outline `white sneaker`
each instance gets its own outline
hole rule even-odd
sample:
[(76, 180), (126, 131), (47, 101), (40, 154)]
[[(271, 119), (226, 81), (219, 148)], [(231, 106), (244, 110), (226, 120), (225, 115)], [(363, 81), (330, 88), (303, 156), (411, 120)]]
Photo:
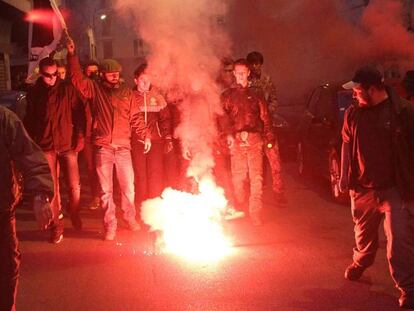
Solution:
[(225, 220), (232, 220), (241, 218), (245, 217), (245, 213), (242, 211), (234, 209), (236, 208), (230, 207), (228, 209), (227, 207), (224, 217)]

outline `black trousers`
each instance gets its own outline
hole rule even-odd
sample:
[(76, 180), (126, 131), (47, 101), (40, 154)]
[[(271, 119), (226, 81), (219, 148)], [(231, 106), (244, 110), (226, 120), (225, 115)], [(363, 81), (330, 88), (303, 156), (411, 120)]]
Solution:
[(6, 213), (5, 215), (0, 212), (0, 311), (4, 311), (15, 310), (15, 302), (17, 285), (18, 281), (20, 261), (20, 253), (18, 249), (18, 243), (16, 233), (15, 217), (14, 213)]
[(147, 199), (159, 196), (164, 189), (165, 182), (164, 179), (164, 142), (160, 140), (154, 140), (152, 143), (151, 150), (146, 154), (144, 154), (144, 145), (139, 142), (132, 143), (132, 159), (134, 170), (135, 182), (135, 204), (137, 209), (143, 201)]

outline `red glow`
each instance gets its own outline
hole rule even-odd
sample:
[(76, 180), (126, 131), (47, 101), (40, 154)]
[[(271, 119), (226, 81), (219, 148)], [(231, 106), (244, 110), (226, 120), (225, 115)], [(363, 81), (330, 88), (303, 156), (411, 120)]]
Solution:
[(144, 202), (142, 209), (143, 221), (150, 225), (152, 230), (159, 230), (163, 232), (163, 244), (165, 248), (163, 251), (177, 255), (191, 261), (203, 262), (208, 261), (217, 261), (229, 254), (231, 250), (232, 243), (224, 234), (221, 222), (223, 213), (228, 201), (225, 199), (223, 189), (217, 187), (212, 179), (207, 179), (199, 182), (200, 194), (193, 194), (179, 191), (168, 188), (165, 190), (160, 198), (155, 199)]
[(33, 10), (27, 13), (25, 20), (29, 22), (41, 24), (46, 25), (52, 25), (52, 20), (54, 16), (54, 15), (53, 11), (47, 10), (42, 10), (38, 9), (40, 10)]

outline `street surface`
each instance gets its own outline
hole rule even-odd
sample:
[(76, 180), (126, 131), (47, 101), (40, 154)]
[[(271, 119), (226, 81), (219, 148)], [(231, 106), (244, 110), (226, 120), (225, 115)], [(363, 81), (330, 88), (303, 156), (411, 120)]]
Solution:
[(281, 206), (272, 205), (269, 193), (266, 194), (266, 206), (267, 222), (261, 227), (252, 227), (246, 219), (226, 223), (226, 231), (236, 244), (230, 255), (215, 263), (193, 263), (168, 254), (150, 255), (152, 236), (145, 232), (130, 232), (120, 219), (116, 242), (102, 242), (102, 229), (100, 211), (82, 210), (85, 230), (79, 233), (73, 230), (68, 219), (63, 242), (57, 246), (47, 243), (48, 234), (37, 231), (32, 212), (22, 209), (18, 213), (18, 233), (22, 255), (21, 274), (17, 302), (17, 311), (72, 310), (295, 310), (387, 311), (398, 310), (398, 294), (389, 275), (385, 253), (385, 238), (381, 232), (380, 250), (374, 266), (367, 270), (359, 282), (350, 282), (343, 278), (344, 269), (351, 263), (353, 242), (353, 228), (349, 206), (334, 204), (329, 198), (321, 182), (304, 182), (295, 174), (293, 163), (286, 163), (285, 168), (286, 191), (288, 204)]

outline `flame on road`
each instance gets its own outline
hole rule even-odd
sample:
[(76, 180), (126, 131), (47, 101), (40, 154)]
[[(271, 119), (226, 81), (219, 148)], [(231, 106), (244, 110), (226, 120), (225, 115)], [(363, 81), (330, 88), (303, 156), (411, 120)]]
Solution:
[(165, 189), (161, 197), (144, 202), (141, 211), (143, 221), (151, 227), (150, 231), (160, 230), (162, 233), (165, 252), (174, 254), (192, 261), (213, 261), (218, 260), (229, 254), (231, 247), (231, 241), (225, 236), (222, 225), (222, 216), (227, 205), (227, 201), (224, 195), (223, 189), (219, 187), (210, 179), (206, 179), (199, 182), (199, 193), (195, 194), (180, 191), (169, 188)]

